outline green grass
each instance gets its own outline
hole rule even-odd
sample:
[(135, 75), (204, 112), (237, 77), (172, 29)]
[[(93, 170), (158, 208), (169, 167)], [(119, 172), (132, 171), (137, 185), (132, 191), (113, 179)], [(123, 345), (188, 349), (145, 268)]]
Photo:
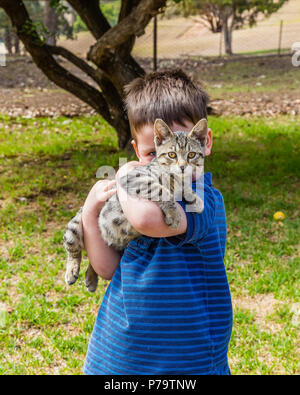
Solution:
[(285, 93), (289, 94), (294, 91), (299, 91), (300, 85), (300, 68), (292, 66), (290, 57), (285, 56), (281, 57), (274, 56), (258, 59), (255, 57), (243, 58), (233, 58), (221, 59), (214, 65), (203, 69), (199, 72), (195, 71), (195, 76), (197, 80), (203, 81), (211, 97), (218, 98), (232, 98), (232, 93), (251, 94), (256, 93), (259, 98), (260, 93), (275, 93), (283, 97)]
[[(261, 50), (255, 51), (241, 52), (236, 55), (265, 55), (272, 54), (277, 55), (278, 53), (278, 48), (272, 48), (274, 49)], [(280, 52), (281, 54), (286, 53), (290, 53), (290, 48), (281, 48)]]
[[(89, 294), (83, 286), (84, 264), (78, 282), (69, 288), (64, 284), (65, 254), (61, 241), (65, 225), (82, 203), (94, 182), (97, 168), (104, 164), (117, 167), (119, 157), (125, 156), (125, 152), (117, 152), (115, 132), (99, 117), (16, 119), (0, 116), (0, 291), (0, 374), (81, 374), (88, 341), (99, 306), (108, 283), (101, 280), (96, 295)], [(300, 135), (299, 118), (282, 117), (270, 119), (258, 118), (246, 119), (239, 117), (210, 117), (209, 122), (214, 134), (213, 154), (206, 161), (206, 171), (212, 171), (214, 184), (223, 194), (226, 206), (228, 225), (228, 242), (225, 262), (234, 305), (234, 325), (229, 355), (232, 374), (298, 374), (299, 349), (297, 349), (297, 331), (299, 324), (299, 161)], [(273, 213), (282, 210), (287, 218), (281, 222), (274, 221)]]

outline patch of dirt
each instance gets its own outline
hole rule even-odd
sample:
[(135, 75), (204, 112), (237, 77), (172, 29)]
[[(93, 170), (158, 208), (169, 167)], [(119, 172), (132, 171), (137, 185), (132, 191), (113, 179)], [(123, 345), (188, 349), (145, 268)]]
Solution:
[[(8, 58), (7, 67), (0, 67), (0, 113), (4, 113), (13, 117), (20, 116), (31, 118), (47, 116), (51, 117), (64, 116), (91, 115), (97, 113), (92, 108), (78, 98), (58, 87), (54, 83), (50, 82), (28, 57)], [(287, 88), (283, 91), (277, 92), (261, 92), (254, 89), (246, 93), (235, 92), (223, 94), (211, 98), (210, 107), (210, 113), (221, 115), (253, 115), (272, 116), (281, 114), (300, 115), (300, 99), (298, 91)], [(231, 62), (235, 62), (237, 58), (230, 59), (224, 58), (200, 58), (196, 59), (190, 58), (181, 58), (179, 59), (167, 59), (159, 60), (159, 69), (180, 67), (195, 79), (200, 77), (205, 79), (210, 74), (218, 76), (217, 85), (209, 82), (206, 85), (218, 88), (223, 85), (219, 75), (222, 68), (227, 66)], [(265, 67), (274, 70), (274, 74), (279, 76), (291, 68), (290, 59), (286, 57), (274, 57), (271, 62), (268, 57), (256, 59), (251, 58), (244, 60), (249, 62), (250, 68), (255, 70), (255, 63), (259, 69), (260, 75)], [(79, 70), (62, 60), (61, 64), (77, 76), (90, 83), (92, 82)], [(152, 71), (152, 58), (144, 58), (137, 60), (146, 71)]]
[[(13, 117), (20, 116), (27, 118), (41, 117), (74, 116), (95, 114), (95, 111), (88, 105), (76, 97), (57, 86), (46, 77), (37, 67), (29, 57), (20, 57), (18, 58), (8, 58), (6, 67), (0, 67), (0, 113), (4, 113)], [(67, 62), (60, 62), (65, 67), (78, 77), (92, 84), (93, 84), (84, 74), (74, 67), (70, 66)]]
[(55, 90), (50, 90), (46, 88), (36, 89), (27, 88), (23, 89), (17, 88), (13, 89), (2, 89), (0, 93), (0, 112), (13, 117), (22, 116), (26, 118), (67, 116), (70, 117), (80, 115), (91, 115), (97, 113), (93, 109), (81, 100), (65, 91), (56, 88)]
[(234, 92), (230, 94), (231, 99), (220, 98), (211, 100), (210, 105), (213, 109), (213, 113), (219, 115), (264, 116), (285, 115), (283, 114), (296, 115), (300, 115), (300, 101), (299, 94), (296, 90), (284, 93), (280, 96), (273, 92), (267, 93), (247, 93), (247, 95), (241, 95), (241, 93)]
[[(277, 333), (282, 329), (282, 325), (266, 318), (272, 314), (285, 302), (275, 299), (272, 294), (258, 294), (254, 297), (248, 297), (234, 298), (232, 302), (233, 304), (233, 308), (239, 308), (243, 309), (248, 310), (254, 315), (254, 319), (260, 330), (262, 330), (273, 333)], [(295, 302), (290, 306), (293, 312), (293, 306), (297, 307)]]

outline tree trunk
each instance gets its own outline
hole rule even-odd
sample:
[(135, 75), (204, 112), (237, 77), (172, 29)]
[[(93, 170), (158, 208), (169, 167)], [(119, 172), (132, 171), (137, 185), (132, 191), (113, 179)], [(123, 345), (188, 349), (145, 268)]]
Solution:
[(15, 34), (13, 34), (14, 42), (14, 51), (15, 55), (20, 55), (20, 42), (18, 36)]
[(57, 23), (57, 16), (55, 8), (50, 7), (50, 0), (46, 0), (45, 2), (44, 11), (43, 22), (45, 26), (49, 33), (46, 38), (46, 44), (51, 45), (56, 45), (56, 41)]
[(228, 19), (226, 19), (223, 24), (223, 32), (225, 49), (225, 53), (230, 56), (234, 55), (233, 54), (232, 49), (232, 30), (231, 26), (228, 26)]
[(8, 55), (12, 55), (12, 50), (11, 33), (11, 29), (8, 27), (5, 28), (4, 37), (4, 41), (7, 52), (8, 50)]

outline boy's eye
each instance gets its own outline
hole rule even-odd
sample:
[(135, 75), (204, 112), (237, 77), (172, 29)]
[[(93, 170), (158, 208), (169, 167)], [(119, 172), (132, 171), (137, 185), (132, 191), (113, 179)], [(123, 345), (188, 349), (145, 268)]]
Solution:
[(176, 158), (176, 156), (177, 156), (175, 152), (170, 152), (169, 151), (168, 156), (172, 159)]
[(189, 152), (188, 154), (188, 158), (191, 159), (195, 157), (196, 153), (194, 152)]
[(149, 155), (152, 156), (156, 156), (156, 152), (154, 151), (155, 152), (150, 152)]

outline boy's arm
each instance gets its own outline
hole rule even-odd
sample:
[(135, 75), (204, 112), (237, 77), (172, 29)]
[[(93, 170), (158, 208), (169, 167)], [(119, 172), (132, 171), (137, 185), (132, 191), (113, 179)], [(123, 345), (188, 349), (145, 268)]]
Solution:
[(181, 215), (181, 223), (177, 229), (170, 228), (164, 221), (162, 211), (156, 203), (151, 201), (130, 196), (124, 189), (120, 187), (118, 180), (135, 166), (142, 165), (138, 162), (129, 162), (118, 171), (116, 176), (117, 184), (117, 191), (120, 202), (125, 215), (133, 227), (142, 234), (151, 237), (166, 237), (175, 236), (186, 232), (187, 226), (187, 221), (185, 213), (182, 207), (177, 203), (177, 207)]
[(110, 189), (115, 183), (115, 181), (108, 181), (98, 181), (92, 188), (84, 204), (82, 212), (82, 219), (84, 238), (84, 244), (90, 262), (96, 273), (103, 278), (109, 280), (111, 279), (120, 261), (120, 254), (111, 247), (108, 246), (104, 241), (101, 235), (98, 224), (98, 217), (100, 212), (106, 201), (111, 196), (116, 193), (116, 189)]

